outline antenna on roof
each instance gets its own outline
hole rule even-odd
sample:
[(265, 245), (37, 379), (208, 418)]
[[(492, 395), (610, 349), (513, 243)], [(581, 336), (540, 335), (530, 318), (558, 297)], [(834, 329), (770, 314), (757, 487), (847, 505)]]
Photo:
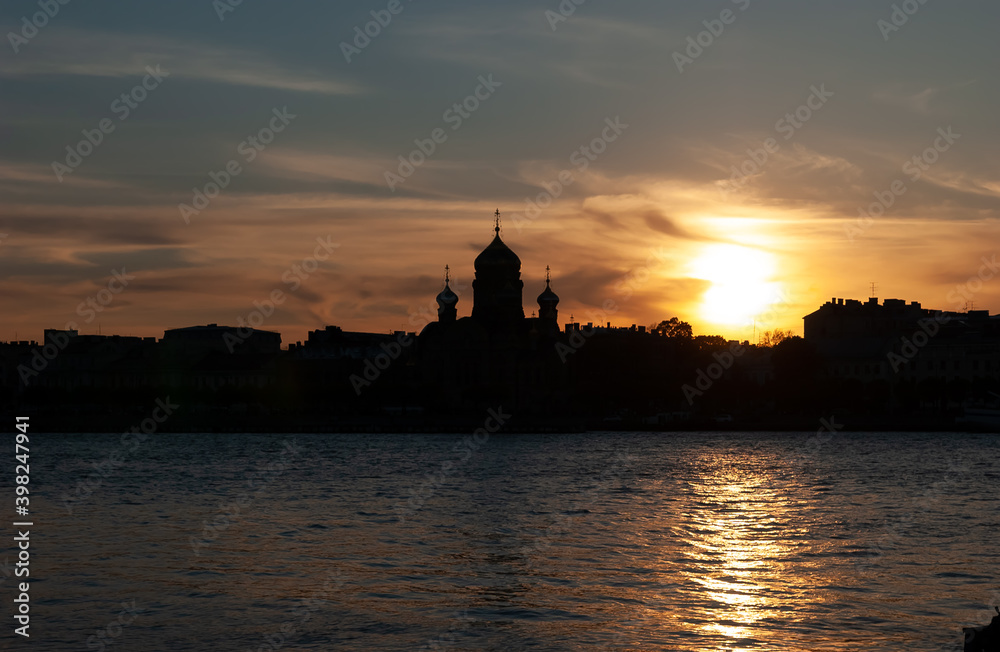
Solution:
[(874, 298), (876, 296), (877, 284), (876, 282), (870, 282), (870, 298)]

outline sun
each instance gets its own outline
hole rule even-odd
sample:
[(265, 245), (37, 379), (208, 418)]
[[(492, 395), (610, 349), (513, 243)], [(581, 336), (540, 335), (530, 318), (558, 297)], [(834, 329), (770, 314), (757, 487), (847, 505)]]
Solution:
[(719, 244), (707, 246), (691, 264), (691, 276), (712, 283), (703, 295), (699, 311), (701, 318), (712, 324), (732, 327), (737, 326), (748, 326), (771, 305), (779, 300), (781, 285), (772, 280), (776, 267), (776, 260), (774, 254), (758, 249), (736, 245)]

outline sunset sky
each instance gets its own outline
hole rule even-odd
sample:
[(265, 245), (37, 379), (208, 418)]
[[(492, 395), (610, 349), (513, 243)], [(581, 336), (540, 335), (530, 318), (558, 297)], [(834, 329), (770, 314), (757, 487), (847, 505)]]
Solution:
[[(521, 257), (525, 314), (532, 314), (549, 264), (562, 320), (595, 321), (610, 300), (614, 325), (649, 324), (677, 315), (698, 333), (749, 339), (754, 327), (802, 330), (802, 317), (833, 297), (865, 299), (874, 280), (878, 297), (919, 301), (930, 308), (1000, 310), (1000, 287), (995, 260), (1000, 242), (999, 5), (995, 0), (879, 2), (861, 1), (562, 2), (476, 1), (329, 2), (285, 1), (69, 2), (37, 30), (24, 24), (40, 11), (37, 0), (3, 3), (0, 113), (0, 288), (4, 309), (0, 339), (41, 339), (42, 330), (76, 322), (82, 332), (162, 336), (164, 329), (207, 323), (234, 324), (278, 288), (289, 297), (261, 326), (293, 342), (330, 323), (348, 330), (412, 330), (442, 287), (445, 264), (451, 266), (460, 317), (471, 313), (473, 259), (491, 241), (494, 209), (501, 210), (504, 240)], [(239, 170), (202, 211), (183, 216), (180, 204), (191, 204), (232, 160)], [(419, 146), (435, 150), (409, 173), (399, 162)], [(309, 273), (318, 238), (339, 245)], [(386, 23), (368, 42), (358, 37), (374, 13)], [(282, 129), (258, 148), (246, 141), (271, 127)], [(113, 269), (135, 277), (112, 285)], [(732, 183), (734, 165), (750, 173)]]

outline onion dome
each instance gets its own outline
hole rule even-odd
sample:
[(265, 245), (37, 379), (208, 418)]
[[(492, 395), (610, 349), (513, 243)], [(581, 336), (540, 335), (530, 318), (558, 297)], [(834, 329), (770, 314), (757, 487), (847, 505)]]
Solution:
[(437, 295), (436, 300), (440, 308), (452, 307), (456, 305), (458, 301), (458, 297), (450, 288), (447, 282), (445, 288)]
[(445, 288), (436, 296), (436, 301), (438, 305), (438, 319), (442, 322), (452, 322), (456, 320), (457, 316), (457, 308), (458, 296), (450, 289), (450, 267), (446, 265), (445, 270)]
[(559, 297), (550, 289), (550, 269), (547, 265), (546, 270), (546, 289), (538, 296), (537, 301), (543, 312), (545, 308), (550, 306), (553, 307), (559, 302)]
[(549, 286), (549, 281), (547, 280), (545, 289), (539, 296), (537, 300), (538, 304), (543, 307), (547, 305), (557, 305), (560, 299), (551, 289)]
[(476, 257), (474, 264), (476, 272), (485, 271), (497, 271), (508, 270), (520, 273), (521, 262), (519, 258), (500, 238), (499, 210), (496, 211), (495, 236), (491, 243)]
[(498, 228), (494, 240), (476, 257), (474, 264), (477, 272), (483, 271), (509, 269), (517, 271), (520, 271), (521, 262), (519, 258), (500, 238)]
[(539, 318), (553, 322), (557, 321), (558, 315), (557, 308), (559, 301), (559, 297), (550, 289), (550, 269), (547, 265), (546, 270), (546, 287), (537, 299), (539, 307)]

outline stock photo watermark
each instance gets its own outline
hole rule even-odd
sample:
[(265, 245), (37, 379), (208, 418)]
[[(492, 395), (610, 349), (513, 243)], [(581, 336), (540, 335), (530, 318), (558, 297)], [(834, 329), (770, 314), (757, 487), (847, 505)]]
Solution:
[[(417, 169), (425, 163), (437, 152), (440, 145), (448, 141), (449, 136), (443, 127), (437, 127), (430, 132), (429, 137), (424, 139), (418, 138), (413, 141), (416, 146), (407, 156), (401, 155), (397, 156), (399, 163), (395, 172), (387, 169), (384, 173), (384, 178), (390, 190), (395, 192), (397, 185), (403, 183), (413, 175)], [(472, 92), (460, 102), (455, 103), (443, 112), (442, 119), (445, 124), (450, 126), (452, 131), (456, 131), (480, 108), (482, 103), (491, 98), (498, 88), (504, 84), (493, 79), (493, 74), (477, 76), (479, 83)]]
[(379, 348), (383, 351), (372, 358), (365, 358), (362, 375), (352, 374), (349, 379), (356, 396), (360, 396), (364, 388), (369, 387), (378, 380), (382, 373), (392, 365), (415, 340), (410, 334), (402, 332), (398, 334), (395, 342), (381, 343)]
[(906, 530), (915, 524), (918, 513), (924, 513), (934, 508), (951, 492), (957, 488), (967, 486), (973, 473), (972, 468), (974, 459), (956, 453), (948, 461), (948, 466), (943, 472), (943, 478), (929, 485), (926, 479), (920, 480), (924, 490), (922, 494), (911, 499), (907, 509), (899, 516), (885, 522), (878, 537), (869, 543), (866, 554), (858, 560), (858, 571), (862, 574), (873, 571), (876, 565), (888, 554), (907, 545), (909, 538)]
[(461, 634), (468, 632), (472, 624), (477, 620), (469, 616), (467, 612), (463, 611), (455, 615), (448, 628), (445, 632), (437, 635), (426, 642), (426, 644), (416, 649), (425, 650), (444, 650), (449, 649), (457, 645)]
[(626, 471), (631, 470), (636, 458), (629, 454), (627, 450), (617, 451), (612, 459), (613, 463), (606, 467), (598, 476), (594, 477), (594, 486), (580, 492), (580, 499), (570, 504), (564, 512), (555, 516), (552, 523), (539, 534), (534, 536), (531, 543), (520, 548), (520, 552), (525, 558), (525, 565), (529, 567), (537, 563), (536, 554), (552, 546), (557, 538), (566, 534), (572, 529), (579, 514), (585, 513), (596, 504), (599, 497), (606, 494), (614, 485), (622, 485)]
[[(685, 66), (690, 66), (697, 59), (721, 37), (727, 26), (734, 24), (738, 16), (732, 9), (727, 8), (722, 10), (717, 18), (703, 20), (702, 24), (706, 29), (699, 32), (694, 36), (688, 36), (686, 40), (687, 45), (683, 52), (674, 51), (672, 57), (679, 73), (683, 74)], [(751, 5), (751, 0), (730, 0), (737, 5), (740, 11), (744, 11)]]
[[(85, 159), (92, 155), (96, 150), (117, 127), (111, 118), (102, 118), (95, 128), (82, 130), (83, 139), (74, 145), (67, 145), (65, 149), (67, 153), (63, 162), (53, 161), (51, 167), (58, 181), (62, 182), (67, 174), (71, 173), (81, 166)], [(118, 118), (119, 122), (125, 121), (139, 105), (147, 99), (153, 91), (157, 89), (165, 78), (169, 77), (170, 73), (161, 70), (159, 64), (154, 68), (150, 66), (145, 67), (148, 74), (144, 76), (141, 83), (134, 86), (128, 91), (123, 93), (110, 104), (110, 109)]]
[(342, 41), (339, 45), (347, 63), (351, 63), (353, 57), (358, 55), (371, 44), (372, 40), (378, 37), (391, 23), (394, 17), (402, 13), (405, 7), (401, 0), (390, 0), (384, 9), (369, 11), (373, 19), (361, 25), (355, 26), (353, 31), (354, 35), (352, 42)]
[[(818, 86), (813, 85), (810, 89), (811, 93), (803, 104), (777, 121), (774, 128), (777, 133), (783, 135), (784, 140), (789, 140), (819, 111), (825, 106), (834, 93), (826, 90), (824, 82)], [(781, 145), (775, 137), (768, 137), (759, 149), (747, 148), (747, 157), (739, 166), (733, 165), (731, 178), (721, 186), (724, 195), (741, 187), (752, 177), (760, 172), (768, 162), (771, 156), (781, 150)]]
[(988, 260), (984, 255), (981, 259), (981, 264), (977, 272), (963, 283), (956, 285), (954, 289), (950, 290), (946, 298), (959, 311), (963, 310), (976, 294), (981, 291), (985, 283), (993, 279), (996, 275), (1000, 267), (996, 260), (996, 254), (992, 254)]
[(181, 405), (172, 403), (169, 396), (162, 399), (157, 399), (156, 404), (149, 416), (122, 434), (119, 441), (119, 446), (102, 461), (92, 463), (93, 470), (86, 479), (82, 479), (77, 482), (74, 495), (62, 493), (61, 500), (68, 514), (72, 514), (75, 506), (90, 498), (138, 449), (148, 436), (154, 434), (159, 428)]
[(244, 0), (213, 0), (212, 5), (213, 9), (215, 10), (220, 22), (224, 22), (226, 14), (234, 12), (237, 8), (243, 4)]
[[(525, 208), (522, 214), (514, 213), (513, 223), (518, 233), (541, 215), (542, 210), (548, 208), (564, 191), (576, 181), (573, 171), (569, 169), (562, 169), (555, 180), (542, 183), (543, 191), (533, 198), (529, 197), (525, 198)], [(573, 151), (569, 157), (569, 162), (581, 173), (586, 171), (597, 158), (607, 150), (609, 145), (617, 140), (630, 125), (621, 122), (620, 115), (613, 119), (605, 118), (601, 133), (586, 144)]]
[[(900, 337), (898, 349), (887, 352), (886, 359), (895, 374), (911, 361), (942, 331), (942, 327), (953, 319), (953, 315), (944, 312), (917, 320), (917, 329), (908, 336)], [(973, 297), (982, 290), (985, 284), (996, 276), (999, 267), (993, 254), (989, 260), (984, 255), (981, 259), (982, 263), (976, 273), (950, 291), (945, 299), (953, 303), (956, 312), (961, 312), (967, 309)]]
[(312, 256), (303, 259), (282, 273), (281, 278), (289, 289), (274, 288), (264, 300), (255, 299), (251, 304), (255, 307), (248, 314), (237, 317), (237, 327), (235, 333), (227, 331), (222, 335), (229, 353), (233, 353), (236, 348), (252, 336), (255, 329), (263, 325), (266, 320), (276, 313), (277, 309), (286, 302), (289, 294), (297, 291), (305, 280), (318, 271), (321, 262), (327, 261), (341, 244), (330, 241), (332, 236), (327, 235), (325, 239), (321, 237), (316, 238), (317, 243)]
[(682, 392), (689, 405), (694, 405), (694, 398), (703, 396), (728, 370), (732, 368), (738, 358), (745, 354), (747, 348), (737, 342), (733, 342), (727, 351), (713, 352), (713, 362), (703, 369), (698, 369), (694, 382), (683, 385)]
[(892, 4), (892, 10), (887, 18), (880, 18), (876, 21), (876, 25), (882, 34), (884, 41), (888, 42), (891, 34), (897, 32), (909, 22), (910, 18), (916, 14), (922, 6), (926, 4), (928, 0), (904, 0), (901, 4)]
[(111, 270), (112, 277), (104, 288), (100, 290), (93, 296), (87, 298), (78, 305), (76, 313), (84, 319), (84, 323), (89, 324), (96, 318), (97, 314), (103, 311), (107, 306), (111, 304), (115, 297), (127, 288), (130, 281), (135, 280), (136, 276), (128, 273), (123, 266), (121, 270)]
[[(429, 324), (437, 321), (437, 315), (438, 305), (436, 300), (432, 299), (428, 303), (421, 305), (416, 309), (410, 311), (407, 323), (418, 331)], [(456, 296), (461, 299), (464, 291), (468, 289), (469, 286), (457, 280), (453, 275), (449, 281), (449, 287)]]
[[(852, 241), (859, 235), (863, 234), (874, 222), (875, 218), (883, 216), (909, 188), (904, 180), (898, 178), (891, 182), (886, 190), (873, 192), (876, 201), (865, 207), (859, 207), (859, 215), (854, 224), (847, 224), (845, 228), (848, 239)], [(950, 125), (946, 128), (937, 128), (938, 135), (929, 147), (903, 164), (901, 170), (903, 174), (907, 175), (911, 183), (915, 183), (940, 159), (941, 155), (948, 151), (962, 136), (953, 132)]]
[[(21, 382), (26, 385), (29, 381), (45, 371), (48, 367), (72, 341), (71, 332), (74, 336), (78, 332), (79, 326), (77, 322), (70, 320), (62, 331), (50, 331), (42, 347), (34, 349), (28, 365), (20, 364), (17, 369)], [(83, 301), (77, 307), (76, 313), (84, 319), (84, 324), (90, 324), (96, 319), (97, 315), (113, 302), (114, 298), (126, 289), (130, 281), (135, 280), (136, 276), (129, 274), (124, 266), (119, 270), (111, 269), (112, 276), (105, 287)]]
[(8, 32), (8, 39), (15, 54), (19, 54), (21, 48), (37, 36), (40, 30), (47, 26), (60, 12), (62, 7), (69, 4), (72, 0), (39, 0), (37, 4), (41, 11), (22, 17), (20, 30), (16, 32)]
[(122, 602), (122, 608), (116, 618), (90, 636), (86, 641), (88, 649), (95, 649), (102, 652), (109, 646), (114, 644), (115, 640), (123, 636), (124, 628), (134, 622), (143, 609), (136, 607), (136, 599)]
[(326, 579), (321, 587), (312, 593), (309, 598), (302, 598), (302, 603), (293, 610), (293, 618), (286, 621), (274, 632), (264, 637), (264, 643), (255, 648), (255, 652), (273, 652), (293, 642), (293, 637), (299, 636), (306, 631), (308, 622), (312, 619), (313, 615), (329, 602), (326, 598), (332, 592), (341, 589), (346, 583), (346, 579), (343, 573), (338, 570), (327, 572)]
[[(689, 406), (694, 404), (694, 399), (704, 395), (747, 351), (746, 347), (737, 342), (731, 342), (727, 351), (718, 351), (713, 353), (713, 361), (707, 367), (698, 369), (693, 382), (686, 383), (681, 389)], [(778, 291), (777, 300), (771, 303), (767, 311), (757, 316), (752, 322), (756, 325), (766, 326), (776, 321), (777, 317), (790, 305), (790, 301), (786, 293)]]
[(284, 440), (280, 457), (267, 464), (259, 463), (257, 470), (247, 473), (245, 477), (247, 489), (255, 489), (252, 495), (247, 491), (243, 491), (228, 503), (224, 501), (220, 503), (217, 513), (211, 521), (203, 521), (203, 529), (200, 537), (190, 537), (190, 543), (195, 556), (201, 556), (201, 548), (206, 548), (214, 544), (230, 526), (238, 522), (243, 517), (243, 510), (251, 505), (255, 498), (259, 496), (279, 477), (291, 466), (292, 461), (302, 453), (302, 449), (295, 440)]
[[(178, 209), (185, 224), (190, 224), (192, 217), (199, 215), (208, 208), (213, 200), (237, 177), (245, 171), (238, 159), (232, 159), (220, 170), (208, 173), (209, 181), (201, 187), (192, 189), (192, 197), (190, 205), (186, 203), (179, 203)], [(273, 142), (277, 134), (282, 133), (297, 116), (289, 112), (288, 107), (272, 108), (272, 116), (266, 126), (261, 128), (256, 134), (249, 136), (236, 147), (237, 153), (241, 155), (245, 164), (250, 164)]]
[(565, 22), (575, 13), (577, 8), (587, 2), (587, 0), (561, 0), (557, 8), (558, 11), (546, 10), (544, 15), (550, 27), (551, 31), (555, 32), (559, 24)]
[[(628, 272), (616, 283), (614, 289), (619, 301), (611, 298), (606, 299), (602, 304), (600, 309), (588, 309), (587, 315), (592, 319), (592, 323), (599, 325), (608, 323), (610, 316), (615, 314), (622, 308), (619, 302), (626, 302), (633, 296), (636, 290), (646, 285), (652, 276), (650, 269), (655, 260), (666, 260), (670, 254), (661, 246), (652, 253), (645, 259), (644, 264)], [(582, 327), (571, 331), (567, 342), (556, 342), (554, 346), (561, 362), (565, 364), (570, 356), (576, 353), (585, 345), (589, 338), (598, 332), (598, 328)]]
[(419, 485), (410, 489), (410, 495), (405, 504), (397, 503), (394, 507), (398, 521), (402, 522), (411, 517), (431, 498), (436, 494), (438, 489), (468, 461), (476, 451), (489, 440), (491, 434), (498, 432), (513, 415), (504, 412), (502, 405), (495, 409), (490, 408), (482, 427), (476, 429), (471, 436), (466, 436), (452, 448), (452, 452), (463, 454), (459, 460), (448, 460), (441, 462), (438, 469), (427, 474), (425, 480)]
[(944, 314), (918, 320), (918, 329), (912, 333), (909, 337), (903, 336), (900, 341), (900, 347), (899, 352), (889, 351), (886, 358), (891, 367), (893, 372), (898, 372), (900, 368), (917, 356), (922, 348), (928, 345), (932, 338), (940, 332), (942, 326), (950, 321), (951, 316)]

